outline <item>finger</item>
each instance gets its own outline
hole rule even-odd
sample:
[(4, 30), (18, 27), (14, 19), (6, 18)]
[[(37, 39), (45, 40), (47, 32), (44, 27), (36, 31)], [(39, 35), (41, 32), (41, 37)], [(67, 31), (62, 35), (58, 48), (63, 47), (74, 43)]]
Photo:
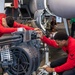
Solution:
[(40, 31), (36, 31), (36, 33), (41, 34), (43, 33)]
[(41, 30), (38, 28), (33, 29), (36, 31), (37, 30)]

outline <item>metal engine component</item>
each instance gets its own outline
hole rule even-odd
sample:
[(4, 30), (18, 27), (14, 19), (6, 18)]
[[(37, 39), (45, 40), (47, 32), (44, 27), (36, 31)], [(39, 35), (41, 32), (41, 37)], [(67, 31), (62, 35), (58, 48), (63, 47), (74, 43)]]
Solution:
[(75, 12), (74, 8), (75, 8), (74, 0), (68, 0), (70, 1), (66, 0), (61, 0), (63, 1), (57, 0), (48, 0), (48, 4), (47, 2), (49, 10), (56, 15), (61, 17), (64, 18), (71, 18), (75, 17)]
[(45, 27), (44, 18), (45, 20), (44, 15), (44, 10), (37, 10), (34, 15), (34, 19), (37, 20), (35, 22), (38, 27), (43, 29), (43, 31), (47, 31), (45, 29)]
[[(66, 0), (61, 0), (63, 1), (57, 0), (18, 0), (19, 4), (18, 3), (19, 8), (18, 6), (19, 10), (14, 8), (13, 11), (14, 11), (12, 14), (12, 7), (8, 7), (7, 5), (6, 10), (6, 12), (5, 12), (8, 16), (12, 16), (13, 14), (13, 16), (16, 20), (20, 18), (20, 19), (25, 20), (29, 21), (27, 20), (31, 19), (30, 20), (34, 19), (34, 17), (37, 11), (40, 10), (45, 10), (46, 13), (42, 14), (45, 15), (47, 13), (50, 15), (48, 16), (52, 15), (56, 15), (60, 17), (69, 19), (75, 17), (75, 12), (74, 8), (75, 8), (74, 0), (68, 0), (70, 1)], [(2, 7), (0, 11), (2, 13), (4, 13), (4, 0), (2, 0), (0, 3), (0, 4)], [(5, 0), (5, 3), (12, 3), (12, 5), (14, 0)], [(38, 27), (40, 25), (41, 26), (40, 22), (38, 26), (37, 24)], [(38, 22), (36, 19), (35, 20)], [(44, 30), (43, 26), (42, 27)]]
[[(10, 36), (6, 38), (7, 37), (1, 38), (0, 39), (0, 44), (1, 50), (0, 48), (1, 52), (0, 51), (1, 55), (0, 53), (1, 58), (1, 63), (0, 63), (6, 72), (10, 75), (30, 75), (35, 71), (36, 71), (40, 64), (40, 50), (39, 52), (40, 46), (40, 41), (41, 40), (37, 39), (37, 34), (33, 31), (28, 31), (24, 32), (16, 32), (14, 33)], [(28, 35), (28, 40), (27, 38)]]
[(8, 45), (7, 45), (3, 46), (3, 48), (1, 50), (1, 58), (2, 68), (6, 68), (4, 69), (8, 68), (8, 65), (12, 66), (11, 65), (13, 64), (13, 60), (12, 53), (9, 49)]
[(19, 46), (15, 47), (11, 47), (10, 50), (12, 51), (14, 60), (14, 64), (10, 67), (9, 66), (7, 73), (8, 71), (9, 75), (31, 75), (33, 71), (36, 71), (40, 63), (40, 57), (38, 49), (37, 51), (36, 48), (31, 45), (31, 43), (23, 43)]
[(47, 8), (50, 13), (51, 11), (51, 13), (61, 17), (64, 18), (70, 18), (75, 17), (75, 13), (74, 9), (75, 7), (74, 0), (68, 0), (70, 1), (66, 0), (61, 0), (63, 1), (57, 0), (31, 0), (31, 4), (32, 3), (30, 8), (32, 11), (32, 13), (34, 13), (38, 10), (42, 10), (43, 9), (47, 11), (46, 8)]

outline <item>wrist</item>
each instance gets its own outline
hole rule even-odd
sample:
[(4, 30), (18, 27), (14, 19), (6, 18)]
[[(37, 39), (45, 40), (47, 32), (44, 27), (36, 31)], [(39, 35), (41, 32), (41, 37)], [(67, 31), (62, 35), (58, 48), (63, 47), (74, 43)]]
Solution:
[(43, 39), (44, 36), (41, 36), (40, 39)]
[(55, 72), (55, 69), (53, 67), (52, 71)]

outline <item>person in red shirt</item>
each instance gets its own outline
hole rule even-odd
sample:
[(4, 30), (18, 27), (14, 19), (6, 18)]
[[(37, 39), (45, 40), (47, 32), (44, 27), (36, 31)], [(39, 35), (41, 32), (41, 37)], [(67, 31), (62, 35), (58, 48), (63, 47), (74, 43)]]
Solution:
[(67, 53), (67, 57), (61, 58), (56, 60), (52, 62), (51, 62), (50, 66), (47, 66), (43, 67), (45, 70), (51, 73), (54, 72), (56, 72), (60, 75), (75, 75), (75, 39), (70, 36), (67, 35), (66, 32), (57, 32), (54, 37), (53, 39), (47, 38), (47, 37), (43, 35), (42, 31), (36, 30), (38, 31), (42, 41), (50, 46), (57, 48), (62, 48), (62, 50), (63, 50)]
[(3, 36), (1, 35), (11, 33), (18, 30), (18, 28), (23, 28), (27, 30), (35, 30), (37, 28), (34, 28), (27, 26), (23, 24), (18, 23), (15, 21), (14, 21), (13, 17), (9, 16), (5, 17), (0, 17), (0, 36)]

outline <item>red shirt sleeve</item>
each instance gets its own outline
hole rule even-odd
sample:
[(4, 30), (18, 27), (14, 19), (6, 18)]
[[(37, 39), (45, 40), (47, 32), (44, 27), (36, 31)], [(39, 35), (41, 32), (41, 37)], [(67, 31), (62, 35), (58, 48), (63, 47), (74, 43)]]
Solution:
[(27, 30), (34, 30), (34, 28), (27, 26), (26, 25), (15, 22), (14, 23), (14, 28), (22, 27), (26, 29)]
[(0, 19), (7, 17), (6, 16), (6, 14), (2, 13), (0, 13)]
[(0, 26), (0, 33), (5, 34), (10, 33), (18, 30), (16, 29), (18, 28), (6, 28), (1, 25)]
[(57, 48), (59, 48), (56, 42), (55, 41), (55, 40), (50, 39), (45, 36), (42, 36), (44, 37), (40, 39), (45, 43), (46, 43), (50, 46)]
[(75, 60), (75, 59), (73, 60), (70, 58), (68, 58), (67, 62), (64, 64), (60, 66), (56, 67), (55, 68), (56, 73), (57, 72), (61, 72), (72, 69), (73, 67), (74, 69), (75, 64), (74, 66)]

